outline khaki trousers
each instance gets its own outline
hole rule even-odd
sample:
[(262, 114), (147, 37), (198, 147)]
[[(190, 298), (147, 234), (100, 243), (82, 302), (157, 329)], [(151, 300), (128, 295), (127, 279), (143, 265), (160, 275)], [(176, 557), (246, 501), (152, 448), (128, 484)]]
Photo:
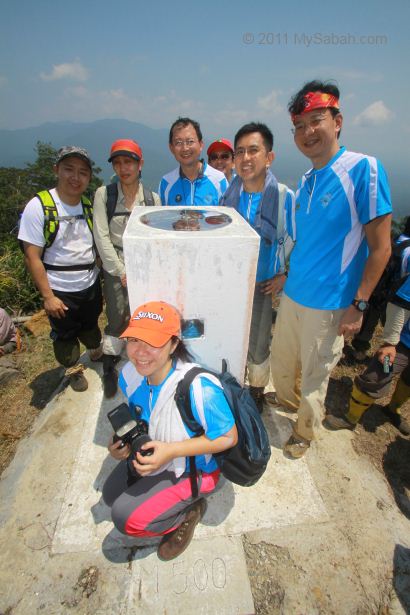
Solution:
[(324, 417), (324, 403), (329, 377), (342, 354), (344, 338), (336, 333), (340, 319), (345, 310), (321, 310), (304, 307), (283, 294), (280, 304), (273, 337), (271, 357), (271, 372), (278, 400), (283, 406), (298, 413), (297, 421), (294, 429), (297, 434), (308, 440), (314, 439)]

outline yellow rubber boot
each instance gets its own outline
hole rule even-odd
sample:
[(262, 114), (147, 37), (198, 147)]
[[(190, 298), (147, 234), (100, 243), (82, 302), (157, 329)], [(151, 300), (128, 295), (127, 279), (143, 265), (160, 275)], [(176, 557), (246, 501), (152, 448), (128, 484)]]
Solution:
[(372, 397), (363, 392), (354, 384), (350, 399), (349, 406), (349, 410), (347, 414), (346, 413), (346, 418), (350, 423), (355, 424), (358, 422), (364, 413), (375, 401)]
[(401, 415), (400, 408), (404, 402), (406, 402), (410, 397), (410, 386), (404, 383), (404, 381), (400, 378), (397, 383), (394, 393), (388, 406), (383, 411), (393, 425), (404, 435), (410, 435), (410, 423)]
[(400, 409), (401, 405), (407, 401), (410, 397), (410, 386), (404, 383), (404, 381), (400, 378), (397, 382), (397, 384), (394, 392), (388, 407), (390, 411), (400, 415)]

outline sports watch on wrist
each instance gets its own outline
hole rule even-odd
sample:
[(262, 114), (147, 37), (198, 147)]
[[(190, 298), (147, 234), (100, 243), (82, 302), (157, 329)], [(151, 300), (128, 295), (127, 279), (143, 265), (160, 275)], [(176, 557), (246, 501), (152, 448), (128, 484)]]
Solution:
[(352, 305), (359, 311), (363, 313), (364, 312), (368, 309), (369, 305), (369, 302), (363, 299), (355, 299), (352, 301)]

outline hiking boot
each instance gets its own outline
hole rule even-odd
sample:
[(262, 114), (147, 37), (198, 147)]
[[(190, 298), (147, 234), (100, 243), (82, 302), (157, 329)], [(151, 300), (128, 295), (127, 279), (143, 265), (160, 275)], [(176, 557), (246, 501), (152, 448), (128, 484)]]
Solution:
[(330, 430), (335, 430), (346, 429), (354, 431), (356, 427), (356, 424), (351, 422), (344, 416), (337, 417), (333, 415), (327, 415), (323, 423), (324, 427)]
[(115, 367), (115, 363), (118, 363), (119, 357), (113, 355), (109, 355), (103, 354), (103, 380), (104, 394), (106, 398), (110, 398), (114, 397), (117, 392), (118, 386), (118, 373)]
[(83, 392), (88, 389), (88, 383), (83, 373), (84, 371), (84, 367), (82, 364), (78, 364), (66, 370), (65, 374), (69, 379), (69, 383), (72, 389), (77, 392)]
[(204, 514), (206, 509), (206, 501), (202, 498), (201, 498), (189, 508), (184, 520), (180, 526), (173, 531), (165, 535), (160, 542), (157, 553), (160, 560), (168, 561), (177, 557), (187, 548), (193, 537), (196, 526)]
[(95, 362), (100, 360), (102, 358), (103, 354), (102, 345), (100, 345), (100, 346), (94, 349), (88, 349), (89, 356), (91, 361)]
[(261, 414), (262, 414), (264, 407), (264, 387), (259, 387), (249, 386), (249, 392), (254, 401), (260, 415)]
[(302, 457), (306, 452), (310, 446), (310, 441), (300, 437), (293, 433), (285, 445), (283, 450), (286, 454), (292, 458), (296, 459)]
[(403, 435), (410, 435), (410, 424), (407, 420), (403, 418), (401, 414), (391, 411), (387, 405), (386, 407), (382, 407), (383, 414), (387, 417), (391, 424), (397, 428)]

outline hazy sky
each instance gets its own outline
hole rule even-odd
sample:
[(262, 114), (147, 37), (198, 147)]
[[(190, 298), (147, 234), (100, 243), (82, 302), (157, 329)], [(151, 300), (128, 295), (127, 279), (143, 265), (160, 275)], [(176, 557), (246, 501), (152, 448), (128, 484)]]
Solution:
[(228, 2), (210, 0), (199, 3), (181, 1), (157, 2), (90, 0), (48, 1), (21, 0), (5, 3), (1, 2), (0, 44), (0, 128), (21, 128), (59, 120), (87, 121), (104, 118), (125, 118), (155, 127), (167, 127), (179, 115), (189, 115), (200, 121), (208, 142), (222, 135), (232, 137), (239, 126), (250, 119), (266, 121), (275, 134), (277, 148), (293, 146), (286, 106), (291, 95), (306, 81), (316, 77), (336, 80), (341, 90), (341, 108), (344, 114), (343, 142), (352, 149), (377, 155), (389, 165), (395, 160), (407, 177), (409, 124), (408, 120), (410, 39), (408, 32), (410, 17), (410, 0), (345, 0), (341, 2), (284, 2), (263, 0)]

